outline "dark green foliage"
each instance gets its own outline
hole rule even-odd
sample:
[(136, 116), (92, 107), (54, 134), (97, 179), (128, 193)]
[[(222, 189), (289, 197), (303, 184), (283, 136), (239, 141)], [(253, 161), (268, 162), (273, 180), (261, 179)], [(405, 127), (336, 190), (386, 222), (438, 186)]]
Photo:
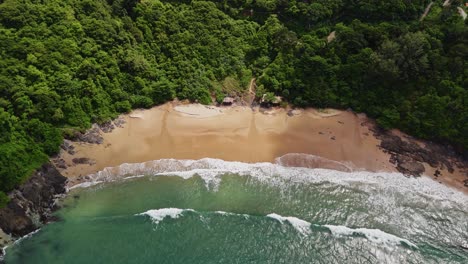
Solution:
[(9, 202), (9, 198), (8, 197), (4, 192), (0, 191), (0, 208), (4, 207)]
[[(306, 1), (264, 0), (260, 1), (120, 0), (20, 0), (4, 0), (0, 2), (0, 192), (13, 188), (51, 155), (57, 153), (63, 135), (72, 135), (74, 130), (85, 130), (94, 122), (104, 122), (134, 108), (148, 108), (176, 98), (211, 104), (214, 99), (219, 102), (227, 95), (242, 94), (252, 77), (257, 77), (257, 95), (280, 96), (294, 105), (303, 106), (351, 108), (370, 114), (384, 128), (396, 127), (420, 137), (452, 143), (462, 149), (468, 148), (468, 32), (466, 24), (453, 8), (442, 8), (439, 0), (422, 23), (419, 18), (429, 1), (421, 0), (326, 0)], [(328, 43), (327, 37), (333, 30), (337, 38)]]

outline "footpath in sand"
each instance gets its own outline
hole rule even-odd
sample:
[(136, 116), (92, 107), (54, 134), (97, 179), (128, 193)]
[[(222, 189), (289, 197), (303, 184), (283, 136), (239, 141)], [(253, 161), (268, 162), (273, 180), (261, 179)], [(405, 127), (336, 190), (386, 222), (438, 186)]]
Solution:
[[(189, 159), (216, 158), (228, 161), (238, 161), (251, 163), (260, 162), (280, 162), (282, 165), (334, 169), (343, 171), (358, 170), (396, 172), (395, 165), (389, 162), (390, 156), (379, 147), (380, 142), (366, 124), (368, 120), (365, 116), (346, 111), (330, 109), (318, 110), (314, 109), (300, 110), (271, 109), (263, 111), (246, 107), (218, 107), (193, 104), (187, 105), (178, 105), (173, 102), (147, 110), (137, 110), (120, 118), (122, 125), (107, 133), (101, 131), (102, 144), (93, 144), (81, 142), (71, 142), (73, 152), (62, 151), (59, 157), (65, 165), (61, 172), (70, 179), (70, 185), (78, 183), (82, 177), (96, 172), (108, 167), (113, 167), (126, 163), (137, 163), (161, 159)], [(290, 153), (302, 153), (300, 155)]]

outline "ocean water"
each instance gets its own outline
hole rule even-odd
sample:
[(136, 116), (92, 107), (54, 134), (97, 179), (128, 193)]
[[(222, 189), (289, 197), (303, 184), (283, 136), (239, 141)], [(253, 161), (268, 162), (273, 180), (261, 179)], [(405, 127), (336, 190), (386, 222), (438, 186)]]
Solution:
[(318, 169), (288, 168), (267, 163), (249, 164), (209, 159), (194, 161), (162, 160), (139, 164), (127, 164), (92, 175), (93, 184), (73, 189), (63, 203), (64, 207), (57, 213), (61, 220), (46, 226), (36, 233), (23, 239), (6, 249), (6, 263), (266, 263), (468, 263), (468, 214), (468, 197), (427, 178), (407, 178), (398, 173), (342, 172)]

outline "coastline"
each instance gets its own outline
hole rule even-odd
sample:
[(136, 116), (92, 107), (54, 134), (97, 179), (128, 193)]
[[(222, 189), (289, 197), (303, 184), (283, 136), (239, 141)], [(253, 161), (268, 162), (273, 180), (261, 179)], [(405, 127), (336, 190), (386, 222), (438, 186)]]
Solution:
[[(450, 160), (433, 161), (429, 164), (413, 153), (401, 155), (399, 147), (409, 141), (416, 154), (422, 151), (412, 145), (418, 144), (424, 147), (424, 141), (415, 141), (403, 133), (396, 131), (385, 133), (377, 130), (372, 120), (362, 114), (332, 109), (285, 109), (281, 108), (267, 109), (239, 106), (220, 107), (172, 102), (146, 110), (136, 110), (102, 126), (95, 126), (85, 134), (80, 136), (78, 141), (66, 141), (59, 156), (52, 159), (59, 171), (69, 179), (68, 187), (88, 181), (87, 176), (109, 167), (116, 167), (124, 163), (139, 163), (162, 159), (195, 159), (210, 158), (251, 163), (264, 162), (279, 163), (284, 166), (333, 169), (344, 171), (399, 172), (412, 176), (424, 175), (463, 192), (468, 193), (468, 189), (464, 185), (467, 177), (461, 162), (454, 162)], [(402, 140), (389, 143), (389, 139), (395, 141), (395, 137)]]
[(66, 191), (67, 178), (61, 175), (59, 171), (51, 163), (47, 163), (40, 168), (25, 182), (14, 190), (9, 193), (9, 202), (5, 207), (0, 209), (0, 246), (2, 250), (0, 253), (0, 263), (3, 263), (3, 256), (7, 247), (23, 238), (33, 234), (44, 225), (52, 221), (58, 220), (52, 213), (59, 208), (56, 202), (65, 195)]
[[(259, 163), (266, 162), (288, 167), (316, 168), (349, 172), (367, 171), (374, 172), (402, 173), (408, 176), (421, 176), (429, 178), (464, 194), (468, 194), (466, 167), (467, 163), (440, 145), (415, 139), (397, 130), (387, 131), (380, 131), (373, 121), (362, 114), (333, 109), (313, 109), (253, 108), (242, 106), (219, 107), (171, 102), (146, 110), (135, 110), (103, 125), (95, 125), (85, 133), (78, 135), (74, 141), (65, 140), (61, 147), (60, 155), (51, 158), (52, 168), (57, 169), (53, 174), (66, 176), (60, 182), (67, 186), (69, 190), (79, 186), (85, 187), (93, 184), (93, 175), (101, 172), (118, 174), (120, 166), (127, 168), (138, 167), (149, 169), (155, 161), (167, 159), (182, 160), (200, 160), (207, 158), (248, 163)], [(39, 226), (31, 229), (28, 225), (19, 236), (9, 236), (0, 229), (0, 239), (4, 240), (3, 248), (13, 243), (16, 237), (22, 237), (38, 230)], [(55, 204), (50, 204), (45, 213), (47, 220), (54, 208)]]

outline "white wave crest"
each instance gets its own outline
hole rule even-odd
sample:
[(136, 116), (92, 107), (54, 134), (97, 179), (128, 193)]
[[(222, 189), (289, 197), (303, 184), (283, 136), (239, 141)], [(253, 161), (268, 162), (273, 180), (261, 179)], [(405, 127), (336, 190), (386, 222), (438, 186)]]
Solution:
[(73, 186), (68, 188), (68, 191), (78, 188), (86, 188), (105, 182), (103, 181), (97, 180), (95, 181), (85, 182), (78, 184), (77, 184)]
[(91, 183), (85, 183), (69, 188), (84, 187), (103, 182), (107, 182), (129, 178), (136, 175), (162, 176), (160, 175), (175, 176), (187, 179), (197, 175), (202, 178), (209, 189), (217, 190), (223, 175), (228, 174), (237, 174), (241, 176), (250, 176), (268, 184), (281, 186), (285, 184), (304, 183), (322, 183), (338, 185), (359, 189), (368, 193), (379, 194), (372, 199), (381, 198), (381, 203), (390, 203), (389, 195), (379, 195), (386, 193), (393, 195), (398, 192), (406, 196), (408, 200), (427, 199), (439, 201), (449, 205), (458, 204), (463, 206), (462, 210), (468, 210), (468, 196), (459, 191), (438, 183), (428, 177), (408, 178), (399, 173), (375, 172), (369, 172), (363, 171), (347, 173), (334, 170), (301, 168), (297, 167), (292, 168), (270, 163), (256, 163), (252, 164), (239, 162), (230, 162), (217, 159), (205, 158), (198, 160), (186, 160), (164, 159), (140, 163), (130, 164), (126, 163), (116, 167), (109, 167), (97, 173), (88, 176)]
[(38, 233), (41, 229), (37, 229), (37, 230), (31, 232), (17, 239), (11, 243), (11, 242), (9, 243), (0, 250), (2, 250), (2, 254), (3, 256), (0, 256), (0, 264), (4, 260), (4, 256), (5, 257), (7, 252), (6, 251), (11, 245), (15, 245), (19, 244), (24, 240), (29, 238)]
[(176, 219), (180, 217), (184, 212), (189, 211), (194, 212), (194, 210), (190, 209), (169, 208), (161, 208), (163, 209), (149, 210), (143, 213), (136, 215), (146, 215), (151, 217), (153, 222), (157, 224), (163, 220), (167, 217), (174, 219)]
[(409, 246), (417, 248), (417, 246), (408, 240), (385, 232), (378, 229), (374, 229), (360, 228), (353, 229), (345, 226), (327, 225), (322, 225), (329, 229), (334, 236), (350, 236), (354, 234), (359, 234), (365, 236), (368, 240), (377, 244), (398, 245), (403, 242)]
[(302, 234), (306, 235), (310, 233), (311, 231), (310, 227), (310, 223), (304, 220), (294, 217), (286, 217), (279, 215), (275, 213), (271, 213), (273, 214), (268, 214), (267, 217), (275, 219), (282, 223), (287, 222), (288, 222), (298, 231)]
[(242, 217), (247, 218), (251, 216), (247, 214), (240, 214), (231, 212), (219, 211), (217, 211), (213, 212), (220, 215), (229, 216), (244, 216)]

